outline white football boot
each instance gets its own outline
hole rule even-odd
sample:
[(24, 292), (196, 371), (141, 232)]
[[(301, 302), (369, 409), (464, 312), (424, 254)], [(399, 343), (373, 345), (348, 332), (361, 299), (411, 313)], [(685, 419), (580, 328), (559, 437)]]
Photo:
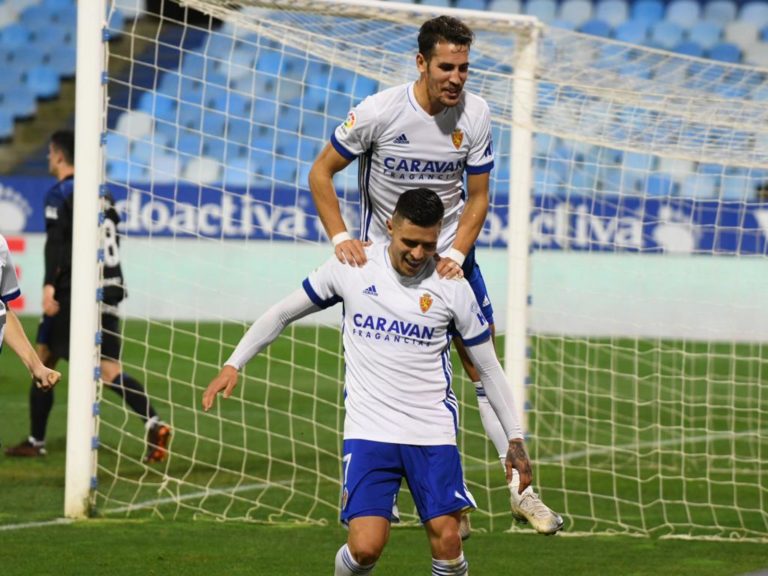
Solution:
[(522, 494), (518, 494), (519, 482), (518, 472), (514, 469), (512, 482), (509, 482), (511, 511), (515, 520), (522, 523), (529, 523), (539, 534), (552, 535), (562, 529), (564, 523), (562, 517), (546, 506), (529, 485)]

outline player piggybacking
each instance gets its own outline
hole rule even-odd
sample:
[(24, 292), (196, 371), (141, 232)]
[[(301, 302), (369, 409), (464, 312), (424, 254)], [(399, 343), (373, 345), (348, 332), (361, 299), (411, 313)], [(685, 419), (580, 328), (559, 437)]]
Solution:
[[(419, 52), (415, 58), (420, 79), (373, 94), (351, 110), (316, 160), (310, 173), (309, 182), (318, 213), (340, 262), (353, 266), (363, 266), (367, 260), (362, 241), (386, 241), (386, 223), (400, 195), (413, 186), (426, 186), (437, 193), (445, 206), (445, 216), (437, 250), (443, 256), (437, 266), (438, 275), (449, 278), (462, 274), (468, 281), (493, 335), (494, 331), (493, 309), (481, 271), (476, 262), (474, 245), (485, 220), (489, 202), (489, 180), (494, 160), (489, 106), (482, 98), (463, 90), (469, 71), (469, 53), (474, 34), (464, 23), (453, 17), (441, 16), (423, 23), (418, 38)], [(531, 488), (521, 494), (516, 474), (509, 486), (512, 512), (516, 519), (529, 522), (539, 533), (552, 534), (563, 528), (563, 519), (546, 506)], [(361, 213), (361, 239), (352, 239), (343, 221), (332, 177), (358, 159)], [(502, 466), (506, 454), (507, 438), (487, 399), (481, 378), (468, 356), (460, 338), (456, 338), (456, 347), (465, 369), (476, 388), (479, 409), (484, 428), (497, 449)], [(462, 527), (465, 538), (469, 533), (466, 517)]]

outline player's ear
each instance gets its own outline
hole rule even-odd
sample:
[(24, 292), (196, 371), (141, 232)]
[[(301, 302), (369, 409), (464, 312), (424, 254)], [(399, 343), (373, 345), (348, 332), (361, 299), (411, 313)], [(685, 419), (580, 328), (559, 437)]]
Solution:
[(417, 68), (420, 73), (425, 73), (427, 69), (427, 61), (424, 56), (420, 53), (417, 53), (416, 58), (416, 60)]
[(386, 222), (388, 234), (390, 235), (390, 238), (393, 234), (393, 223), (391, 219), (387, 219)]

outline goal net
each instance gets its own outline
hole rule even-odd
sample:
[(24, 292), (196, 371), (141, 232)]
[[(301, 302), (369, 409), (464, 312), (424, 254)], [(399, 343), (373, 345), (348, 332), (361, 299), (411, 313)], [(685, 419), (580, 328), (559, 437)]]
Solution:
[[(528, 371), (526, 421), (536, 487), (546, 503), (565, 517), (567, 532), (765, 539), (768, 534), (768, 391), (764, 385), (768, 336), (766, 242), (768, 210), (759, 202), (768, 174), (767, 72), (685, 57), (540, 26), (532, 20), (482, 12), (457, 12), (476, 32), (467, 89), (484, 97), (492, 108), (495, 156), (489, 216), (478, 242), (478, 256), (496, 312), (500, 356), (505, 335), (523, 332), (529, 362), (508, 355), (506, 369)], [(201, 516), (263, 522), (334, 523), (339, 506), (343, 368), (339, 331), (340, 309), (331, 309), (288, 329), (276, 343), (248, 365), (236, 393), (205, 414), (200, 406), (202, 392), (252, 321), (332, 254), (308, 192), (307, 175), (312, 161), (352, 106), (378, 89), (415, 79), (416, 37), (430, 7), (382, 2), (265, 2), (196, 0), (152, 12), (133, 0), (118, 0), (108, 9), (129, 15), (119, 41), (108, 44), (104, 180), (121, 212), (122, 258), (130, 297), (122, 304), (125, 370), (144, 382), (154, 405), (173, 431), (169, 458), (161, 464), (143, 465), (144, 431), (138, 419), (110, 392), (99, 393), (97, 477), (91, 495), (97, 512), (107, 515)], [(479, 505), (472, 524), (478, 529), (507, 530), (513, 525), (499, 460), (481, 427), (473, 388), (454, 361), (454, 387), (461, 404), (460, 444), (468, 485)], [(360, 207), (355, 165), (338, 175), (336, 184), (347, 224), (355, 231)], [(533, 43), (536, 53), (534, 98), (522, 98), (520, 55)], [(509, 285), (522, 281), (531, 294), (527, 312), (510, 314)], [(527, 262), (515, 264), (510, 243), (522, 236)], [(406, 493), (399, 503), (405, 522), (417, 519)], [(533, 167), (530, 194), (523, 169), (510, 170), (514, 162)]]

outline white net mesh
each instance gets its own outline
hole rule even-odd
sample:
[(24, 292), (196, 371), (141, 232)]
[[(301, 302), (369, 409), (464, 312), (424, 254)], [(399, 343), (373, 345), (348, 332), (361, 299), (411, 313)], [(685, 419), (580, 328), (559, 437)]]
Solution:
[[(534, 134), (530, 333), (531, 337), (529, 447), (543, 500), (564, 515), (569, 532), (622, 532), (676, 536), (765, 538), (768, 533), (765, 429), (768, 400), (763, 378), (768, 320), (762, 306), (768, 215), (758, 200), (767, 174), (766, 71), (684, 57), (543, 27), (536, 70), (538, 93), (531, 115)], [(330, 254), (306, 186), (310, 163), (352, 105), (376, 90), (415, 78), (416, 36), (429, 8), (372, 2), (339, 4), (320, 2), (188, 2), (217, 20), (143, 13), (123, 30), (123, 41), (110, 47), (106, 181), (123, 211), (124, 263), (130, 288), (123, 363), (144, 381), (161, 415), (175, 430), (168, 462), (148, 467), (140, 464), (144, 440), (138, 422), (107, 394), (102, 398), (97, 506), (106, 513), (199, 514), (260, 521), (333, 522), (338, 505), (342, 362), (339, 354), (338, 311), (325, 312), (318, 323), (295, 327), (247, 369), (244, 385), (212, 415), (200, 412), (200, 394), (250, 322)], [(496, 158), (488, 222), (480, 237), (478, 256), (503, 334), (512, 118), (516, 51), (533, 22), (468, 12), (462, 16), (475, 30), (468, 89), (485, 97), (493, 112)], [(456, 390), (463, 407), (461, 446), (469, 485), (480, 507), (473, 519), (477, 528), (506, 529), (511, 524), (503, 475), (478, 420), (472, 387), (460, 380)], [(350, 167), (336, 182), (347, 222), (354, 228), (358, 207), (356, 172)]]

